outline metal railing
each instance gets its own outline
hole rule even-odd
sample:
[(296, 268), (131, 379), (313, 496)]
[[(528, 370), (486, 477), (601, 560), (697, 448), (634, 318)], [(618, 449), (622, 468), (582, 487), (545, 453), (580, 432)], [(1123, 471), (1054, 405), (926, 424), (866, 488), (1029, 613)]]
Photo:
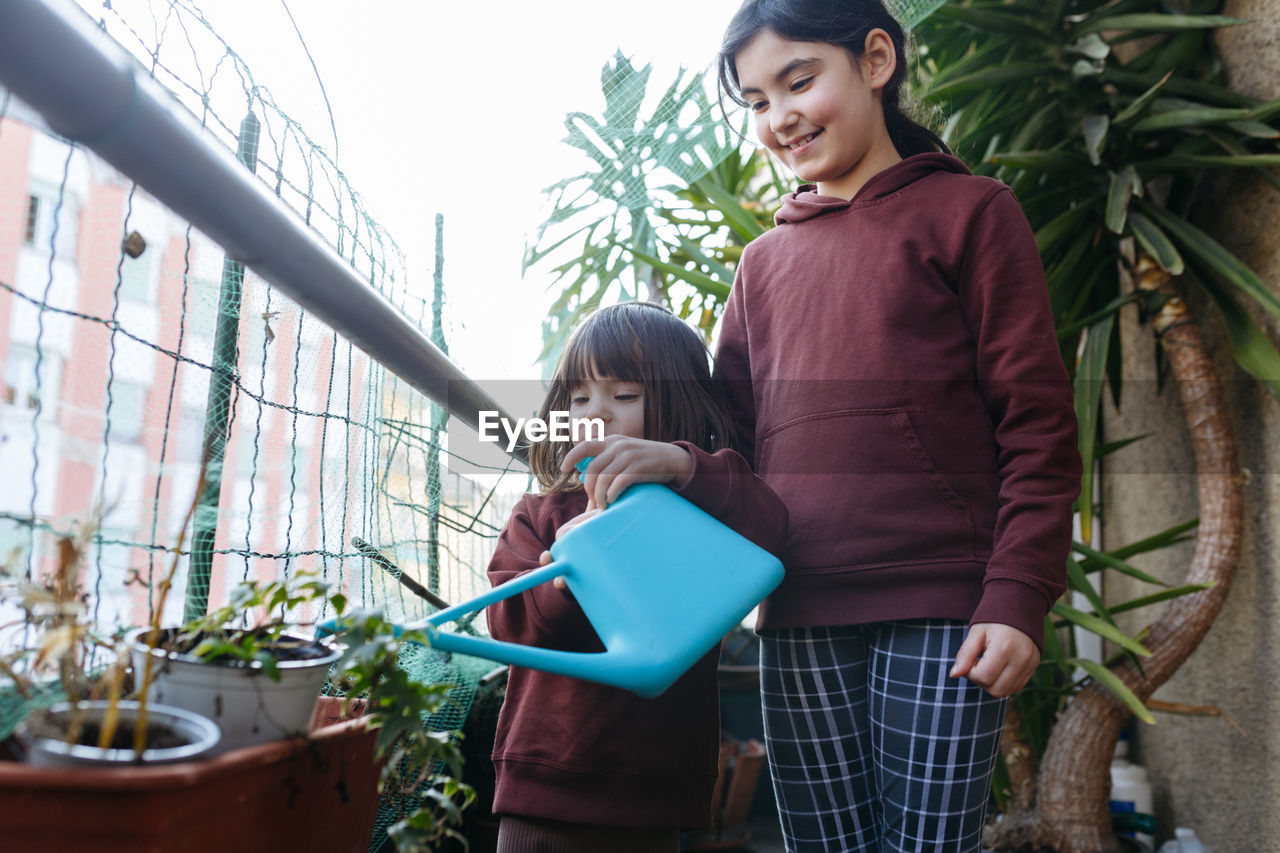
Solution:
[(41, 114), (51, 130), (90, 149), (222, 246), (229, 255), (253, 270), (376, 361), (476, 430), (481, 410), (504, 412), (501, 406), (310, 228), (207, 131), (125, 51), (69, 0), (5, 0), (0, 5), (0, 83)]

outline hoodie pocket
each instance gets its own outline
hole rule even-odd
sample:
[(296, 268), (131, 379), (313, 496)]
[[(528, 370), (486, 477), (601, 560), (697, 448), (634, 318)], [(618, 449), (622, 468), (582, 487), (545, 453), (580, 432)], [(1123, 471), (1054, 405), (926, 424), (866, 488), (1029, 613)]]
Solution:
[(822, 570), (921, 561), (973, 559), (974, 551), (974, 524), (970, 504), (955, 491), (933, 463), (911, 422), (911, 407), (845, 410), (802, 417), (782, 423), (760, 435), (759, 472), (786, 504), (790, 513), (791, 533), (784, 557), (789, 570)]

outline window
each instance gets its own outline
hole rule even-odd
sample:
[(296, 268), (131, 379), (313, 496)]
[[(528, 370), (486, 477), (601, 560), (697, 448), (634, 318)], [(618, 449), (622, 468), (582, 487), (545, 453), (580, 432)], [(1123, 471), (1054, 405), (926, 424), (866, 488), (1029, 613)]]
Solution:
[(24, 241), (29, 245), (34, 245), (36, 238), (40, 207), (40, 197), (31, 194), (28, 198), (27, 216), (24, 234)]
[(49, 408), (50, 401), (56, 399), (57, 357), (46, 351), (41, 361), (39, 378), (36, 371), (37, 353), (34, 348), (14, 344), (7, 355), (3, 370), (3, 384), (0, 388), (0, 401), (18, 408), (33, 410), (43, 401), (45, 410)]
[[(53, 250), (57, 257), (68, 258), (74, 257), (77, 245), (78, 227), (78, 206), (71, 195), (54, 190), (35, 190), (28, 198), (27, 217), (24, 234), (25, 243), (38, 249)], [(55, 215), (57, 226), (55, 230)]]
[(146, 411), (146, 401), (148, 385), (116, 379), (111, 385), (112, 403), (109, 416), (108, 429), (111, 442), (138, 443), (142, 434)]
[(120, 273), (121, 277), (120, 298), (140, 302), (149, 302), (151, 298), (151, 255), (145, 255), (137, 259), (130, 258), (126, 255), (123, 259)]

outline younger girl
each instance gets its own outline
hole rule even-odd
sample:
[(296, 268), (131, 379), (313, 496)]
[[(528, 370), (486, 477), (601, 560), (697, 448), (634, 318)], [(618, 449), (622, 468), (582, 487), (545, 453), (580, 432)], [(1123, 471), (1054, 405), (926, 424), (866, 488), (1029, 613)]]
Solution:
[[(566, 410), (572, 419), (599, 418), (604, 424), (604, 441), (534, 444), (529, 463), (544, 492), (522, 497), (502, 533), (487, 573), (496, 586), (550, 561), (546, 550), (568, 527), (607, 507), (630, 482), (660, 482), (769, 550), (779, 551), (787, 530), (787, 512), (773, 492), (752, 474), (746, 460), (730, 448), (733, 421), (711, 382), (707, 351), (697, 333), (665, 309), (647, 303), (628, 303), (599, 310), (575, 330), (560, 359), (539, 417)], [(718, 650), (711, 651), (660, 697), (645, 700), (625, 690), (512, 666), (493, 753), (497, 777), (494, 812), (500, 816), (498, 852), (676, 853), (680, 829), (707, 826), (717, 769), (719, 722), (716, 670)], [(571, 651), (598, 652), (604, 648), (568, 590), (545, 584), (487, 608), (489, 630), (496, 639)], [(573, 466), (588, 455), (594, 458), (580, 484)]]
[(1065, 563), (1080, 472), (1072, 396), (1054, 332), (1044, 275), (1030, 228), (1008, 187), (970, 174), (933, 133), (905, 118), (897, 102), (905, 70), (903, 31), (878, 0), (746, 0), (728, 27), (719, 60), (721, 91), (750, 110), (759, 142), (807, 183), (785, 198), (773, 229), (745, 248), (724, 317), (716, 360), (756, 470), (788, 504), (792, 536), (782, 555), (787, 577), (759, 611), (766, 741), (788, 851), (977, 851), (1007, 697), (1023, 687), (1040, 660), (1044, 617), (1065, 586)]

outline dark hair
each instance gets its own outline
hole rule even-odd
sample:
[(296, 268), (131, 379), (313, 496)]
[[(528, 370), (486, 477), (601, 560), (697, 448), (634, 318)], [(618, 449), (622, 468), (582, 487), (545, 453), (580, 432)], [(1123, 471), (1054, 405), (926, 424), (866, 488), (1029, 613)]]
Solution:
[[(709, 353), (700, 335), (668, 310), (652, 303), (628, 302), (599, 309), (580, 324), (571, 335), (559, 359), (538, 417), (547, 420), (551, 412), (569, 410), (572, 388), (585, 381), (606, 378), (642, 384), (644, 392), (644, 438), (667, 442), (684, 439), (709, 452), (735, 445), (736, 431), (725, 399), (711, 379)], [(571, 445), (567, 442), (543, 441), (532, 444), (529, 454), (530, 468), (546, 492), (567, 491), (576, 485), (576, 473), (563, 474), (559, 467)]]
[(950, 154), (949, 149), (937, 134), (908, 117), (899, 102), (901, 88), (906, 78), (906, 36), (902, 27), (880, 0), (746, 0), (728, 25), (717, 60), (719, 94), (742, 106), (747, 105), (741, 94), (735, 59), (736, 54), (759, 32), (767, 30), (786, 40), (825, 43), (842, 47), (856, 60), (864, 54), (867, 35), (874, 29), (883, 29), (892, 41), (898, 60), (894, 73), (881, 93), (887, 131), (900, 156), (939, 151)]

